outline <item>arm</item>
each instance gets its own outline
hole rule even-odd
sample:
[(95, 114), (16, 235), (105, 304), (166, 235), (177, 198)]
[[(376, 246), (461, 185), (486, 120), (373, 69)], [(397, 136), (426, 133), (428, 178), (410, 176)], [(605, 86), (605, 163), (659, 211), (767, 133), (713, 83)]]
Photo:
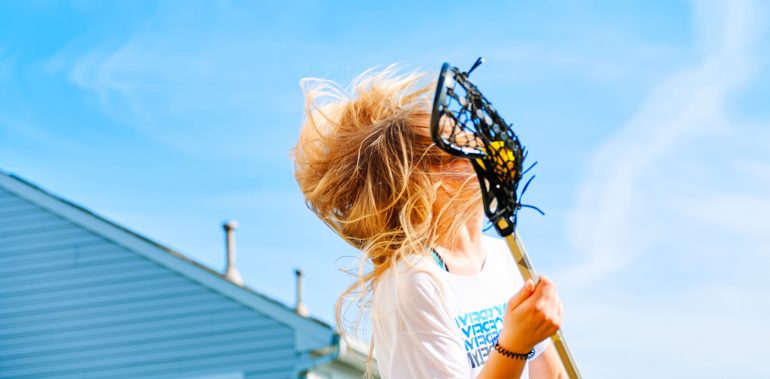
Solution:
[[(509, 300), (502, 330), (499, 341), (502, 347), (512, 352), (525, 353), (529, 351), (537, 344), (555, 333), (559, 329), (561, 322), (562, 306), (557, 294), (555, 284), (543, 275), (536, 286), (531, 280), (527, 280), (523, 288)], [(479, 379), (511, 377), (520, 378), (525, 361), (508, 358), (494, 351), (478, 377)], [(551, 345), (533, 361), (530, 367), (530, 376), (539, 379), (554, 378), (566, 377), (555, 350)]]
[(568, 377), (566, 372), (561, 362), (557, 352), (553, 345), (554, 344), (549, 344), (545, 351), (533, 360), (530, 362), (529, 369), (531, 378), (544, 379), (567, 379)]
[[(503, 356), (495, 350), (493, 350), (479, 375), (476, 379), (509, 378), (520, 378), (524, 368), (526, 361), (513, 359)], [(534, 289), (531, 281), (527, 281), (522, 289), (509, 300), (507, 305), (507, 309), (504, 321), (503, 330), (499, 337), (499, 344), (507, 350), (513, 352), (526, 353), (532, 349), (526, 343), (522, 343), (521, 339), (517, 339), (506, 334), (506, 330), (513, 329), (513, 326), (506, 325), (512, 322), (511, 311), (515, 308), (520, 306), (532, 293)]]
[(524, 368), (526, 360), (516, 360), (502, 356), (496, 351), (490, 354), (490, 355), (477, 379), (508, 378), (520, 378)]

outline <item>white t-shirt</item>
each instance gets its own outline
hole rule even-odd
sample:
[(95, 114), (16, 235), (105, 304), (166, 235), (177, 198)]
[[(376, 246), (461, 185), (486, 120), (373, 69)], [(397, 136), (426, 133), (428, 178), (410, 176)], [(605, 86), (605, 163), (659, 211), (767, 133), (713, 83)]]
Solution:
[[(375, 344), (375, 355), (381, 376), (388, 379), (419, 378), (475, 378), (480, 372), (484, 363), (493, 350), (494, 340), (502, 326), (507, 302), (523, 285), (523, 280), (503, 239), (484, 236), (482, 243), (487, 255), (480, 273), (472, 276), (463, 276), (444, 271), (430, 256), (411, 256), (408, 262), (403, 262), (385, 272), (374, 288), (371, 309), (373, 339)], [(535, 346), (535, 357), (542, 353), (549, 343), (548, 339)], [(528, 378), (528, 362), (521, 377)]]

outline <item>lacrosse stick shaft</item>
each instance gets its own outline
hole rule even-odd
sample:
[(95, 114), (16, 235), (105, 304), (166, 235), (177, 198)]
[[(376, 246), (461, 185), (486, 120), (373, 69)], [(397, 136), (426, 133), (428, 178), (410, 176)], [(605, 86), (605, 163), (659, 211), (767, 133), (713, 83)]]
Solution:
[[(511, 234), (505, 237), (506, 241), (524, 280), (531, 279), (536, 283), (538, 280), (537, 275), (528, 257), (520, 236), (515, 236)], [(560, 329), (557, 333), (551, 336), (551, 340), (570, 379), (580, 379), (582, 378), (577, 368), (576, 362), (572, 356)]]

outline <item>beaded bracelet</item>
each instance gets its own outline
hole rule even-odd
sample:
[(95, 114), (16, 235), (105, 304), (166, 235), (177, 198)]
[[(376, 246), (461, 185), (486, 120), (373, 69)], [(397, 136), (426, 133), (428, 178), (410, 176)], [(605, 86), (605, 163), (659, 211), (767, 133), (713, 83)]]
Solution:
[(533, 358), (536, 350), (533, 349), (529, 352), (525, 354), (511, 352), (499, 345), (498, 338), (494, 338), (494, 348), (497, 352), (506, 357), (521, 360), (525, 360)]

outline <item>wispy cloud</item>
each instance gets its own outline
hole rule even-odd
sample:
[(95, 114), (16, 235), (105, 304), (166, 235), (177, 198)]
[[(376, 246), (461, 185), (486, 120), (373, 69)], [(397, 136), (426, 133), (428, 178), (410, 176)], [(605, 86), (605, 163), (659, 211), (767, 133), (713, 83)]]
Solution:
[[(765, 31), (761, 20), (766, 11), (760, 4), (743, 1), (693, 2), (693, 16), (696, 21), (697, 49), (702, 54), (698, 62), (673, 74), (655, 86), (629, 120), (601, 145), (589, 161), (568, 226), (574, 248), (584, 260), (563, 273), (561, 284), (568, 295), (568, 330), (573, 330), (578, 360), (584, 359), (585, 371), (597, 377), (766, 377), (770, 371), (757, 363), (769, 337), (770, 302), (764, 292), (770, 282), (763, 273), (770, 262), (770, 218), (770, 165), (751, 152), (764, 149), (770, 142), (767, 132), (770, 120), (746, 121), (730, 107), (733, 97), (749, 85), (766, 60), (756, 48)], [(650, 360), (658, 362), (648, 370), (638, 363)], [(719, 360), (708, 358), (720, 351)], [(667, 367), (665, 375), (656, 370)], [(603, 356), (601, 362), (591, 356)]]
[(650, 250), (658, 236), (671, 226), (659, 218), (661, 204), (655, 202), (663, 197), (670, 198), (692, 199), (694, 194), (680, 192), (666, 186), (668, 181), (685, 182), (690, 170), (712, 167), (732, 154), (740, 155), (740, 151), (720, 152), (720, 156), (695, 163), (696, 167), (681, 167), (682, 171), (674, 173), (665, 171), (672, 157), (685, 150), (698, 149), (699, 138), (726, 139), (733, 124), (726, 109), (729, 96), (748, 82), (757, 67), (751, 50), (762, 31), (758, 27), (758, 9), (749, 2), (726, 2), (720, 5), (695, 2), (694, 7), (703, 54), (702, 60), (696, 66), (675, 73), (654, 88), (637, 111), (616, 134), (610, 137), (591, 158), (572, 216), (571, 233), (575, 248), (586, 258), (583, 263), (571, 270), (569, 282), (573, 285), (586, 284), (623, 269)]
[(118, 122), (179, 151), (199, 157), (227, 160), (286, 156), (287, 143), (276, 143), (275, 137), (283, 135), (278, 120), (285, 120), (287, 114), (295, 114), (301, 105), (289, 108), (286, 104), (301, 104), (296, 78), (286, 83), (272, 72), (284, 73), (302, 62), (283, 60), (273, 52), (288, 48), (283, 41), (264, 37), (265, 24), (255, 28), (253, 20), (241, 16), (246, 11), (223, 4), (196, 3), (184, 12), (175, 6), (162, 6), (139, 27), (118, 43), (90, 42), (74, 43), (49, 61), (47, 69), (64, 72), (75, 86), (97, 97), (103, 111)]

